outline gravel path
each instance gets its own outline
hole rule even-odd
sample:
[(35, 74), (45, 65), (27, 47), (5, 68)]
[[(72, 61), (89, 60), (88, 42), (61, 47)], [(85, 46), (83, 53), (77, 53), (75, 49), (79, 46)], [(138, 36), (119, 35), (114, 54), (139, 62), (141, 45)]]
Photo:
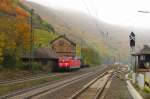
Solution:
[(104, 99), (133, 99), (128, 90), (127, 85), (124, 79), (126, 79), (124, 77), (125, 73), (119, 74), (121, 73), (118, 74), (112, 78), (112, 81), (109, 88), (107, 89), (106, 90), (104, 97)]

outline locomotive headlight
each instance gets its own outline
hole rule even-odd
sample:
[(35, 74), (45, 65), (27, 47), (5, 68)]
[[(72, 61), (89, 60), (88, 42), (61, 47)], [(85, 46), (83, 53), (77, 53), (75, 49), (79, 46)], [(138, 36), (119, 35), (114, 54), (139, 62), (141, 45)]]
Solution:
[(68, 63), (65, 63), (65, 66), (68, 66)]

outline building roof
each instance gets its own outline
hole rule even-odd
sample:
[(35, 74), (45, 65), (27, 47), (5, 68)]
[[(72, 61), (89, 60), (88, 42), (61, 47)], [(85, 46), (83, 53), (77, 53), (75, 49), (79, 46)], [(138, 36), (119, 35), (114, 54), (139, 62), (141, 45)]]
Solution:
[[(59, 57), (57, 53), (56, 53), (52, 50), (49, 48), (39, 48), (35, 50), (31, 56), (32, 58), (37, 59), (58, 59), (58, 57)], [(22, 56), (24, 57), (21, 58), (30, 58), (30, 54), (28, 53)]]
[(145, 55), (149, 54), (150, 56), (150, 47), (148, 45), (144, 45), (143, 49), (142, 49), (138, 52), (134, 54), (131, 54), (135, 56), (141, 55)]
[(76, 45), (76, 43), (71, 40), (67, 37), (65, 36), (67, 35), (62, 35), (60, 36), (59, 36), (50, 42), (51, 44), (57, 40), (61, 38), (64, 38), (65, 39), (73, 45)]

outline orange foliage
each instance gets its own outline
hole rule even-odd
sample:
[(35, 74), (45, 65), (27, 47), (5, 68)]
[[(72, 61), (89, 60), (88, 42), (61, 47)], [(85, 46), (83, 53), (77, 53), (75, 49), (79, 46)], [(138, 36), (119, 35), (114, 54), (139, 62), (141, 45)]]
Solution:
[[(16, 38), (15, 42), (18, 43), (18, 46), (19, 45), (22, 45), (23, 49), (29, 49), (30, 45), (30, 32), (31, 28), (30, 30), (30, 25), (28, 24), (24, 21), (21, 21), (17, 23), (15, 28), (17, 29)], [(20, 42), (21, 40), (21, 44), (19, 44), (20, 43), (19, 40)]]
[(0, 25), (0, 63), (3, 59), (2, 55), (7, 55), (9, 54), (17, 56), (18, 54), (18, 56), (23, 53), (21, 52), (28, 51), (30, 47), (30, 26), (27, 19), (29, 17), (29, 13), (27, 13), (24, 9), (20, 7), (16, 4), (17, 0), (0, 0), (0, 12), (3, 12), (5, 14), (9, 14), (9, 16), (1, 16), (0, 19), (0, 23), (3, 23), (1, 24)]
[(21, 18), (25, 18), (29, 17), (29, 13), (28, 13), (23, 9), (15, 4), (14, 4), (13, 0), (0, 0), (0, 11), (10, 14), (16, 14), (18, 18), (19, 17)]
[(12, 12), (12, 6), (10, 0), (0, 0), (0, 11), (6, 12), (7, 13), (12, 14), (13, 10)]
[(30, 41), (29, 43), (30, 39), (30, 26), (25, 22), (19, 22), (16, 27), (17, 29), (18, 27), (18, 32), (21, 33), (19, 39), (21, 38), (22, 40), (23, 47), (26, 49), (28, 49), (30, 44), (29, 45)]
[[(5, 17), (1, 17), (3, 18), (0, 18), (0, 23), (4, 23), (2, 24), (0, 24), (0, 30), (5, 34), (6, 40), (7, 40), (4, 48), (7, 49), (11, 49), (11, 51), (15, 51), (19, 49), (17, 48), (19, 48), (23, 49), (22, 48), (26, 50), (28, 50), (30, 46), (30, 26), (27, 22), (26, 20), (20, 20), (16, 18), (14, 19), (9, 19)], [(0, 44), (2, 43), (1, 41)]]
[(20, 16), (21, 17), (25, 17), (23, 18), (29, 17), (29, 15), (26, 11), (19, 7), (16, 7), (15, 10), (16, 14)]

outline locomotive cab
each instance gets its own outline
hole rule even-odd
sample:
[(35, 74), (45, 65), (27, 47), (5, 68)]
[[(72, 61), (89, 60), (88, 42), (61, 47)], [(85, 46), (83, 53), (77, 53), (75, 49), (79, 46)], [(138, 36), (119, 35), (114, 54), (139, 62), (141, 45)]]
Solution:
[(58, 63), (59, 69), (70, 69), (68, 70), (75, 69), (79, 69), (81, 65), (80, 59), (71, 57), (61, 57), (58, 59)]

